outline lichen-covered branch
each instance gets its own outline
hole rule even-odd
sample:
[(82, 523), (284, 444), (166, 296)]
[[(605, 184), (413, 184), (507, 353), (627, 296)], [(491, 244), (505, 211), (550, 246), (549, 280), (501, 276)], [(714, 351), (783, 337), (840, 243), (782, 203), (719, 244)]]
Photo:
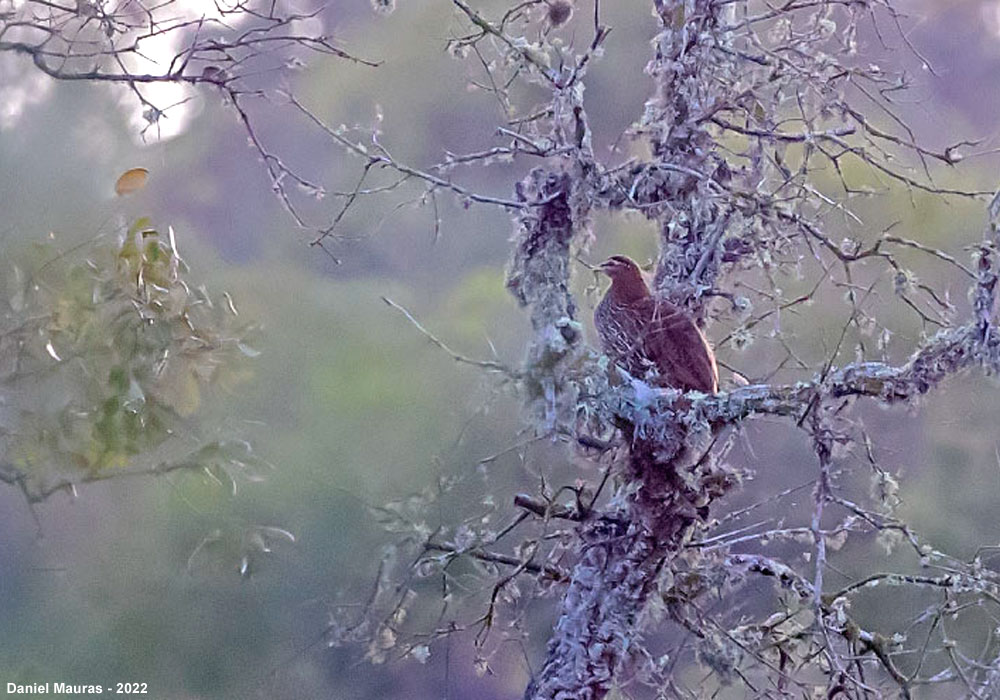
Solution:
[[(358, 200), (416, 183), (428, 198), (447, 191), (469, 206), (494, 205), (514, 217), (516, 234), (506, 284), (531, 321), (523, 367), (513, 371), (457, 353), (404, 312), (422, 333), (455, 360), (499, 372), (524, 395), (530, 442), (567, 444), (586, 467), (565, 481), (550, 481), (551, 451), (536, 459), (517, 448), (538, 489), (511, 498), (518, 516), (500, 531), (463, 524), (452, 535), (429, 534), (403, 504), (388, 519), (417, 551), (407, 577), (447, 568), (459, 558), (497, 569), (485, 582), (487, 612), (476, 619), (477, 670), (486, 667), (488, 635), (499, 626), (508, 587), (558, 598), (557, 621), (524, 695), (528, 700), (601, 700), (624, 682), (649, 686), (665, 697), (712, 697), (726, 683), (772, 697), (882, 697), (926, 684), (952, 682), (983, 698), (1000, 682), (993, 657), (972, 661), (954, 650), (940, 624), (964, 595), (968, 609), (992, 601), (998, 582), (982, 563), (959, 561), (935, 549), (895, 515), (900, 483), (878, 459), (878, 446), (852, 407), (862, 400), (885, 405), (916, 402), (960, 372), (1000, 372), (1000, 334), (995, 327), (998, 199), (970, 264), (955, 247), (937, 247), (919, 226), (901, 233), (891, 221), (872, 223), (851, 210), (855, 202), (878, 195), (986, 200), (985, 190), (955, 185), (950, 172), (973, 141), (933, 149), (920, 143), (894, 96), (910, 84), (906, 70), (883, 65), (889, 26), (908, 55), (921, 59), (892, 0), (821, 0), (778, 4), (739, 0), (653, 0), (653, 41), (645, 73), (653, 83), (644, 109), (609, 153), (595, 148), (584, 89), (589, 67), (601, 59), (609, 33), (599, 0), (584, 17), (570, 1), (527, 0), (501, 13), (473, 2), (452, 1), (458, 27), (447, 48), (457, 58), (471, 58), (478, 89), (492, 93), (506, 114), (493, 142), (421, 167), (394, 159), (376, 127), (359, 142), (352, 130), (330, 129), (293, 96), (290, 101), (345, 152), (363, 163), (357, 184), (316, 244), (333, 237), (344, 212)], [(656, 229), (655, 291), (689, 312), (713, 344), (723, 372), (719, 392), (711, 396), (653, 385), (589, 347), (573, 272), (587, 267), (592, 242), (615, 254), (590, 224), (594, 212), (642, 216)], [(719, 501), (754, 475), (726, 460), (735, 443), (749, 440), (745, 426), (757, 417), (776, 418), (798, 430), (816, 458), (802, 460), (803, 486), (784, 489), (749, 507), (725, 513)], [(943, 591), (944, 599), (926, 608), (930, 629), (910, 664), (897, 638), (880, 637), (845, 609), (864, 587), (899, 584)], [(889, 551), (900, 541), (934, 575), (876, 579), (830, 594), (836, 548), (857, 534), (870, 535)], [(524, 163), (512, 196), (474, 192), (450, 178), (452, 169), (496, 162)], [(409, 601), (405, 583), (381, 587), (368, 629), (393, 632)], [(758, 578), (775, 582), (777, 611), (765, 618), (728, 604), (741, 587)], [(779, 509), (806, 487), (813, 490), (799, 522), (749, 519), (765, 502)], [(842, 483), (851, 459), (872, 479), (868, 501)], [(912, 259), (959, 277), (957, 284), (917, 276)], [(768, 345), (768, 367), (739, 353), (758, 337)], [(763, 548), (775, 540), (793, 548), (789, 560), (739, 548)], [(523, 608), (511, 602), (514, 620), (507, 641), (524, 642)], [(683, 686), (696, 663), (715, 684), (694, 690)], [(393, 174), (385, 186), (367, 183), (377, 169)], [(969, 290), (969, 306), (954, 298), (955, 287)], [(871, 56), (861, 54), (862, 38), (877, 45)], [(900, 308), (911, 326), (895, 323)]]
[[(837, 614), (820, 599), (827, 562), (825, 512), (840, 505), (831, 477), (834, 445), (849, 439), (839, 426), (834, 403), (861, 396), (885, 403), (915, 400), (958, 372), (977, 366), (998, 370), (997, 335), (992, 324), (995, 280), (992, 244), (984, 244), (973, 288), (977, 318), (966, 325), (945, 328), (919, 346), (903, 366), (864, 360), (836, 367), (829, 361), (807, 382), (742, 386), (709, 397), (657, 390), (631, 378), (619, 382), (587, 354), (566, 354), (553, 329), (573, 316), (564, 267), (572, 233), (546, 239), (522, 219), (511, 289), (530, 310), (534, 334), (528, 358), (539, 388), (528, 388), (535, 405), (544, 395), (543, 429), (612, 425), (622, 430), (626, 446), (618, 470), (618, 491), (603, 511), (594, 512), (575, 528), (577, 560), (564, 594), (544, 665), (535, 673), (524, 698), (598, 700), (608, 694), (630, 660), (630, 649), (659, 580), (670, 571), (717, 499), (739, 483), (739, 476), (721, 464), (713, 449), (721, 431), (759, 414), (785, 416), (810, 433), (821, 465), (812, 522), (814, 581), (800, 584), (814, 607), (820, 637), (828, 640), (824, 659), (836, 679), (831, 688), (859, 684), (827, 633), (828, 626), (847, 642), (873, 654), (904, 694), (909, 686), (880, 643), (863, 637), (854, 626), (830, 622)], [(707, 301), (729, 275), (754, 258), (783, 255), (796, 237), (807, 250), (816, 242), (846, 269), (866, 257), (882, 257), (898, 272), (901, 268), (891, 253), (879, 249), (890, 243), (906, 245), (967, 269), (947, 254), (887, 233), (869, 249), (833, 244), (810, 209), (836, 205), (809, 183), (811, 157), (826, 158), (840, 172), (840, 160), (850, 155), (902, 184), (934, 190), (882, 161), (878, 150), (849, 145), (844, 140), (870, 128), (868, 120), (842, 102), (846, 94), (839, 69), (824, 53), (800, 49), (829, 36), (831, 8), (822, 2), (801, 34), (797, 63), (776, 47), (783, 38), (736, 31), (764, 20), (736, 20), (734, 2), (658, 0), (653, 4), (661, 25), (648, 71), (657, 86), (634, 133), (649, 140), (652, 159), (610, 172), (593, 166), (575, 172), (572, 187), (587, 194), (594, 206), (641, 211), (661, 228), (655, 281), (659, 291), (704, 317)], [(778, 126), (782, 91), (797, 97), (793, 110), (803, 130), (797, 134)], [(846, 127), (829, 125), (830, 95), (856, 123)], [(876, 136), (923, 156), (933, 155), (908, 139), (881, 132)], [(788, 142), (805, 145), (795, 168), (780, 159)], [(554, 396), (580, 396), (573, 422)], [(733, 152), (731, 134), (744, 138), (744, 149)], [(774, 102), (765, 103), (756, 91), (769, 92)], [(792, 16), (798, 5), (774, 11)], [(846, 193), (854, 188), (845, 176), (841, 182)], [(681, 613), (677, 620), (687, 626), (691, 618)], [(851, 291), (851, 302), (857, 310), (859, 297)]]
[[(700, 397), (689, 400), (676, 392), (665, 392), (657, 396), (646, 392), (640, 405), (634, 398), (624, 398), (647, 413), (650, 429), (677, 411), (687, 411), (687, 421), (702, 421), (715, 424), (736, 423), (757, 414), (783, 416), (799, 419), (806, 408), (818, 397), (822, 400), (863, 397), (887, 404), (914, 400), (936, 387), (946, 379), (967, 369), (983, 366), (989, 373), (1000, 371), (1000, 334), (992, 324), (987, 335), (980, 343), (976, 323), (940, 332), (916, 352), (905, 365), (895, 366), (880, 362), (851, 363), (842, 368), (830, 370), (826, 377), (790, 385), (754, 385), (735, 388), (712, 397)], [(633, 389), (629, 386), (625, 396), (634, 395)], [(683, 402), (687, 406), (678, 409)]]

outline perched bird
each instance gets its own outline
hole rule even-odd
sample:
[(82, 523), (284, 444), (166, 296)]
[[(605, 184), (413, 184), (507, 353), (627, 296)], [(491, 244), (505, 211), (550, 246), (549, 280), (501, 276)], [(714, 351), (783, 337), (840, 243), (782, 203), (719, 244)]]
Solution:
[(659, 386), (676, 388), (684, 391), (695, 390), (710, 394), (718, 391), (718, 371), (714, 355), (704, 335), (685, 311), (668, 301), (651, 294), (637, 264), (628, 257), (616, 255), (601, 264), (599, 269), (611, 278), (612, 284), (595, 311), (594, 320), (603, 350), (610, 358), (633, 376)]

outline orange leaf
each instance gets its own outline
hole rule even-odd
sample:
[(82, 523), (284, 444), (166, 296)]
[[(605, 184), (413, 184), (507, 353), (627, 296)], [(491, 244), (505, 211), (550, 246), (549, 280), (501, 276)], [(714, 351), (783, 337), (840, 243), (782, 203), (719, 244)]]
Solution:
[(148, 178), (149, 172), (147, 169), (139, 167), (126, 170), (117, 180), (115, 186), (115, 192), (119, 195), (126, 195), (142, 189), (145, 185)]

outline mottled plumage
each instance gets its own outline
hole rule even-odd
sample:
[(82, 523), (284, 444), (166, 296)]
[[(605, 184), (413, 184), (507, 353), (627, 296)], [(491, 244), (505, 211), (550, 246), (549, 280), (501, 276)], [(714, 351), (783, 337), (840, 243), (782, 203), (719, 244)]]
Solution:
[(594, 320), (603, 350), (609, 357), (633, 376), (659, 386), (713, 393), (718, 391), (718, 371), (713, 353), (704, 336), (686, 312), (665, 299), (657, 298), (651, 294), (636, 263), (625, 256), (613, 256), (599, 268), (612, 279), (612, 285), (594, 312)]

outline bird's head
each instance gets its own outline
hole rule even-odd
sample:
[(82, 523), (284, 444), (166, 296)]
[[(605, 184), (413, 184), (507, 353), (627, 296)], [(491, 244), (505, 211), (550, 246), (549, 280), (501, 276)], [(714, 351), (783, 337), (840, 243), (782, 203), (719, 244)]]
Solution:
[(616, 255), (609, 258), (599, 265), (597, 268), (614, 280), (629, 277), (637, 277), (641, 278), (641, 272), (636, 262), (626, 256), (620, 255)]
[(639, 267), (636, 262), (626, 256), (616, 255), (602, 262), (598, 269), (612, 279), (612, 288), (616, 294), (632, 297), (639, 297), (648, 295), (648, 289)]

